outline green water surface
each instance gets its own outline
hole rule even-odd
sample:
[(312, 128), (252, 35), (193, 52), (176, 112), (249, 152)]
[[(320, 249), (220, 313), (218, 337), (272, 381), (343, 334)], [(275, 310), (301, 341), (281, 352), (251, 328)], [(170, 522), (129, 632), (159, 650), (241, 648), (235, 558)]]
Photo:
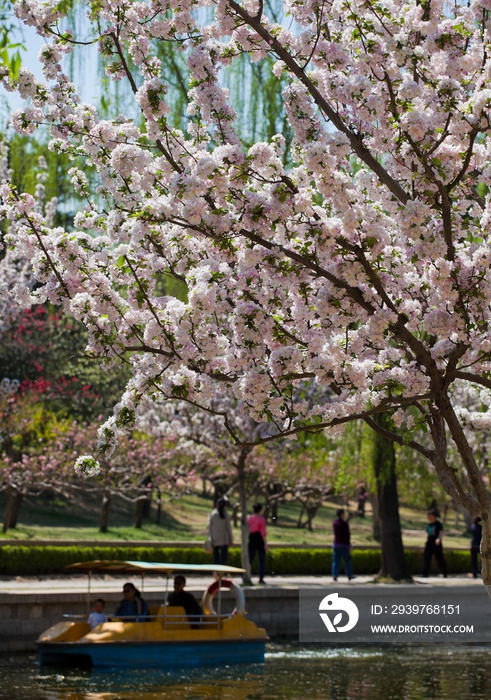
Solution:
[(491, 647), (449, 647), (437, 646), (384, 649), (373, 648), (327, 649), (317, 646), (269, 645), (265, 663), (260, 665), (236, 666), (170, 672), (153, 670), (101, 671), (73, 669), (40, 668), (36, 657), (22, 654), (0, 656), (0, 699), (15, 700), (224, 700), (491, 700)]

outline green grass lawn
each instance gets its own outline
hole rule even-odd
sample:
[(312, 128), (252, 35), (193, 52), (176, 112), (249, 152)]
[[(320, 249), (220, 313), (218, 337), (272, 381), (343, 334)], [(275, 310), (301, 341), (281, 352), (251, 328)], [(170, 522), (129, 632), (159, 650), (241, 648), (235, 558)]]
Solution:
[[(152, 505), (150, 517), (145, 519), (142, 529), (134, 529), (134, 506), (116, 498), (112, 501), (109, 519), (109, 530), (105, 535), (98, 532), (99, 500), (96, 494), (88, 494), (69, 500), (54, 495), (46, 494), (35, 499), (26, 499), (21, 508), (18, 527), (4, 535), (0, 534), (0, 541), (7, 539), (21, 539), (120, 540), (124, 542), (135, 540), (205, 541), (207, 518), (212, 506), (212, 500), (199, 495), (187, 496), (162, 507), (161, 523), (156, 525), (156, 505)], [(268, 538), (270, 542), (304, 544), (309, 545), (330, 544), (332, 540), (332, 521), (339, 505), (333, 502), (322, 506), (314, 520), (312, 532), (296, 527), (300, 511), (300, 504), (289, 502), (279, 506), (278, 522), (274, 525), (268, 524)], [(426, 512), (401, 507), (401, 516), (404, 545), (423, 545), (425, 540)], [(369, 505), (366, 518), (355, 517), (350, 522), (353, 545), (378, 546), (372, 536), (372, 519)], [(455, 517), (452, 511), (445, 525), (445, 539), (447, 547), (469, 547), (469, 542), (462, 520), (459, 527), (455, 527)], [(5, 510), (5, 495), (0, 493), (0, 514)], [(239, 543), (239, 530), (234, 528), (235, 541)], [(356, 504), (352, 502), (349, 509), (355, 510)]]

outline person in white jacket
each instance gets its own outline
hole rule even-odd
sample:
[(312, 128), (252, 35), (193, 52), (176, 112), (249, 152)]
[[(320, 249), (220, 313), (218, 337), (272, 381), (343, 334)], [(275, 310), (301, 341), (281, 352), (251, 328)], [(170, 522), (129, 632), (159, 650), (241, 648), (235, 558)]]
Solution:
[(208, 525), (208, 535), (213, 551), (213, 564), (226, 564), (228, 556), (228, 547), (233, 545), (233, 537), (230, 516), (226, 510), (227, 500), (221, 497), (217, 502), (215, 507), (209, 516)]

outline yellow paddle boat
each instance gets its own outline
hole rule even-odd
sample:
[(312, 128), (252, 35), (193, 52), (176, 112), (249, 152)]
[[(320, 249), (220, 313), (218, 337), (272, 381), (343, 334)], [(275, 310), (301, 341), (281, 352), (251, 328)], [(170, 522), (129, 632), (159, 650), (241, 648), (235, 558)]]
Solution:
[[(89, 579), (87, 602), (89, 610), (91, 576), (92, 572), (139, 574), (165, 574), (166, 586), (161, 606), (149, 606), (149, 614), (144, 621), (127, 620), (123, 618), (112, 618), (91, 630), (85, 616), (68, 616), (42, 633), (37, 641), (42, 664), (91, 665), (95, 667), (173, 667), (211, 665), (223, 665), (235, 663), (255, 663), (264, 661), (265, 644), (268, 638), (266, 632), (246, 617), (244, 591), (226, 575), (243, 574), (243, 569), (221, 565), (201, 565), (106, 560), (76, 563), (67, 568), (88, 573)], [(188, 616), (183, 607), (167, 605), (169, 577), (177, 573), (214, 574), (216, 578), (206, 590), (201, 603), (204, 614)], [(229, 589), (235, 597), (235, 610), (228, 615), (221, 612), (221, 591)], [(214, 606), (216, 595), (216, 611)]]

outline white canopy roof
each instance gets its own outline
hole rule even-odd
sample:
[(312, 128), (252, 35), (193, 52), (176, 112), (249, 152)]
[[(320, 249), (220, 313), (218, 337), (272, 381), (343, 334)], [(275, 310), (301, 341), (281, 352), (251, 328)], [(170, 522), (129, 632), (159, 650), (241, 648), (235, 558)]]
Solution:
[(245, 569), (223, 565), (166, 563), (154, 562), (127, 561), (111, 560), (94, 560), (92, 561), (80, 562), (69, 565), (65, 568), (73, 570), (89, 572), (114, 573), (164, 573), (169, 576), (177, 572), (210, 573), (217, 573), (221, 575), (228, 574), (243, 574)]

